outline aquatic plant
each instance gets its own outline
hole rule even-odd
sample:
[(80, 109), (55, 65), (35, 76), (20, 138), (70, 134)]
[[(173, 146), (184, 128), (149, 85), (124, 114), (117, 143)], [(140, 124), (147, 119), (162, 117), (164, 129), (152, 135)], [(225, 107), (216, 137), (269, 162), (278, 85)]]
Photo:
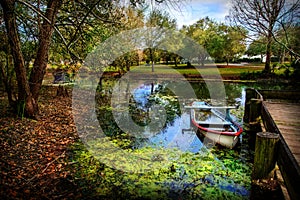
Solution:
[[(123, 199), (121, 198), (132, 199), (176, 199), (180, 198), (185, 199), (248, 199), (251, 181), (250, 175), (251, 167), (237, 158), (237, 154), (233, 150), (221, 153), (219, 159), (210, 151), (204, 148), (198, 153), (182, 152), (177, 149), (152, 148), (148, 147), (133, 150), (127, 147), (126, 151), (131, 152), (139, 158), (152, 158), (152, 166), (143, 173), (134, 172), (135, 166), (130, 162), (122, 160), (118, 155), (113, 156), (103, 154), (102, 159), (111, 159), (117, 165), (123, 165), (124, 168), (132, 169), (132, 172), (127, 172), (114, 169), (103, 164), (89, 152), (83, 148), (82, 144), (78, 144), (73, 150), (72, 162), (76, 163), (78, 181), (86, 190), (94, 191), (87, 195), (106, 198)], [(130, 147), (129, 142), (125, 140), (123, 145), (121, 140), (113, 141), (117, 145)], [(96, 145), (96, 141), (95, 143), (90, 145)], [(98, 152), (100, 156), (102, 152)], [(102, 144), (97, 145), (102, 146)]]

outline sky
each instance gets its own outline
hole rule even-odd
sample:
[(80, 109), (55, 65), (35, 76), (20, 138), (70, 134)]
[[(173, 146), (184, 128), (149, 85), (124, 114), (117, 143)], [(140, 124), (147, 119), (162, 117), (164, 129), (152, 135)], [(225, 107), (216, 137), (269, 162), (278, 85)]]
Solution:
[(185, 0), (182, 6), (180, 11), (177, 9), (170, 9), (169, 12), (171, 17), (176, 19), (178, 26), (178, 28), (181, 28), (183, 24), (184, 25), (190, 25), (194, 23), (200, 19), (205, 17), (207, 16), (211, 19), (221, 22), (225, 22), (225, 16), (229, 15), (229, 11), (231, 6), (230, 4), (230, 0)]

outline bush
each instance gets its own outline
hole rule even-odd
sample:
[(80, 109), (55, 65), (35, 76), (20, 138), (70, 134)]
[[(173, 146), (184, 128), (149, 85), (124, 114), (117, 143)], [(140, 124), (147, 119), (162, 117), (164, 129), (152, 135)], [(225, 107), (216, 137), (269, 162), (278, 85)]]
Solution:
[(298, 80), (300, 76), (300, 61), (296, 62), (298, 61), (293, 61), (291, 64), (291, 66), (294, 70), (291, 76), (293, 79)]
[(254, 59), (246, 58), (242, 58), (238, 59), (238, 62), (242, 62), (255, 63), (260, 63), (261, 61), (261, 59), (259, 58), (252, 58)]

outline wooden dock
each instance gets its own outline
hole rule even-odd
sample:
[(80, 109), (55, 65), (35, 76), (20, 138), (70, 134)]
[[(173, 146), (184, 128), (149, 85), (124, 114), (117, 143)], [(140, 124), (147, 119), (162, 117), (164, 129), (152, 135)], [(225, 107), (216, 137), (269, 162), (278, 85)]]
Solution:
[[(254, 89), (245, 90), (249, 95), (248, 99), (246, 96), (247, 107), (245, 104), (245, 114), (244, 119), (249, 123), (259, 115), (262, 120), (265, 131), (279, 134), (280, 138), (278, 146), (277, 164), (284, 179), (285, 184), (288, 190), (289, 195), (291, 199), (300, 199), (300, 192), (299, 188), (300, 182), (300, 91), (276, 91), (262, 90), (258, 91)], [(257, 102), (261, 102), (259, 107), (257, 106)], [(262, 111), (256, 114), (258, 110)], [(252, 109), (251, 106), (255, 106)], [(255, 112), (251, 111), (254, 109)]]
[(283, 102), (269, 101), (265, 101), (264, 104), (269, 112), (277, 127), (278, 128), (281, 135), (284, 140), (289, 148), (291, 152), (294, 156), (299, 166), (300, 164), (300, 104), (298, 103), (289, 103)]

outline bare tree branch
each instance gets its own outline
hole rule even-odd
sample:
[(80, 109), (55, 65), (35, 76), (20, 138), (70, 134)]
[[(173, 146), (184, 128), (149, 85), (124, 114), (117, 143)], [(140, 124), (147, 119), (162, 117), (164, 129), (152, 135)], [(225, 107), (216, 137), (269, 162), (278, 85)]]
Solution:
[[(277, 33), (282, 30), (284, 31), (288, 31), (285, 26), (292, 22), (294, 17), (300, 9), (300, 0), (292, 0), (288, 1), (284, 0), (231, 0), (233, 6), (230, 12), (230, 19), (232, 24), (244, 27), (251, 32), (256, 36), (254, 40), (259, 37), (263, 36), (267, 38), (267, 44), (266, 52), (267, 58), (265, 66), (265, 71), (270, 71), (271, 49), (271, 45), (273, 41), (274, 41), (281, 45), (293, 55), (298, 56), (299, 54), (282, 42), (277, 39)], [(286, 41), (289, 42), (289, 40), (286, 34)]]
[(16, 0), (19, 2), (23, 4), (34, 11), (45, 20), (50, 24), (54, 26), (55, 31), (58, 33), (62, 40), (63, 40), (64, 44), (68, 44), (67, 43), (65, 39), (61, 33), (58, 29), (54, 24), (51, 24), (51, 22), (47, 17), (46, 18), (42, 12), (39, 12), (41, 11), (35, 8), (35, 7), (30, 4), (26, 2), (21, 0)]

